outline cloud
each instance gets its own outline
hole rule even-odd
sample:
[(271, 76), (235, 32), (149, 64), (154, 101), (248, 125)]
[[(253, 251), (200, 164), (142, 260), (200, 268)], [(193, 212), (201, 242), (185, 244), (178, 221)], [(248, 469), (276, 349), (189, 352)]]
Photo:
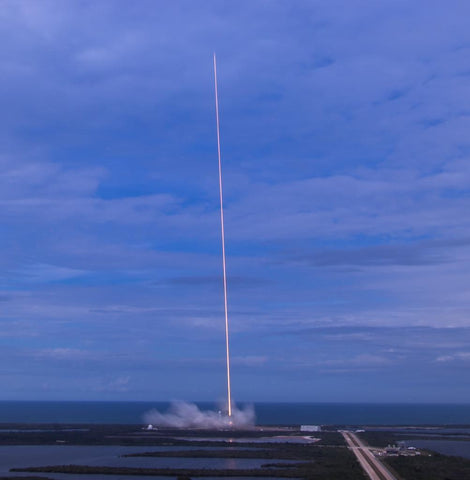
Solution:
[[(150, 364), (156, 368), (166, 395), (181, 387), (182, 396), (218, 395), (210, 375), (223, 365), (220, 285), (220, 235), (211, 56), (215, 48), (219, 59), (229, 302), (234, 343), (234, 366), (246, 395), (268, 389), (268, 380), (249, 384), (261, 372), (283, 370), (271, 352), (283, 353), (290, 375), (282, 378), (285, 384), (302, 365), (318, 373), (320, 369), (347, 368), (348, 361), (363, 380), (383, 369), (389, 374), (403, 355), (423, 370), (437, 359), (465, 353), (469, 319), (468, 262), (470, 261), (468, 5), (454, 0), (444, 5), (428, 2), (305, 2), (294, 8), (286, 2), (2, 2), (3, 45), (0, 48), (3, 115), (0, 115), (1, 335), (35, 353), (23, 355), (23, 376), (29, 372), (32, 357), (38, 364), (34, 379), (47, 375), (48, 369), (74, 364), (84, 377), (81, 391), (97, 391), (97, 386), (127, 378), (126, 364), (132, 364), (131, 383), (138, 392), (156, 394)], [(292, 397), (313, 398), (307, 381), (292, 382)], [(196, 364), (207, 377), (198, 385), (188, 372)], [(101, 372), (85, 371), (93, 361), (100, 365)], [(41, 378), (58, 396), (54, 380)], [(439, 360), (442, 371), (456, 361)], [(121, 373), (108, 377), (105, 368)]]
[(283, 367), (290, 371), (303, 370), (310, 370), (318, 372), (335, 372), (370, 371), (382, 371), (391, 369), (401, 363), (404, 359), (390, 351), (386, 356), (383, 351), (381, 354), (365, 353), (361, 353), (356, 355), (351, 355), (346, 352), (342, 358), (325, 358), (325, 354), (322, 352), (320, 358), (307, 358), (303, 359), (298, 357), (290, 361), (286, 359)]
[(446, 363), (451, 362), (466, 362), (470, 361), (470, 352), (459, 352), (449, 355), (443, 355), (436, 358), (436, 362)]
[[(160, 282), (163, 284), (190, 286), (205, 286), (209, 285), (219, 287), (222, 285), (223, 280), (222, 276), (184, 276), (167, 279)], [(250, 287), (263, 286), (269, 284), (269, 280), (264, 278), (257, 278), (246, 276), (246, 277), (234, 275), (230, 275), (227, 280), (231, 287)]]
[(128, 392), (131, 388), (131, 376), (120, 376), (110, 380), (101, 380), (95, 388), (96, 392), (110, 392), (119, 393)]
[(370, 354), (362, 354), (356, 356), (352, 358), (348, 358), (344, 360), (327, 360), (320, 363), (322, 366), (331, 367), (366, 368), (383, 367), (381, 366), (389, 365), (392, 363), (391, 359), (383, 356), (374, 355)]
[(27, 282), (39, 282), (43, 283), (54, 282), (58, 282), (82, 276), (88, 273), (87, 271), (52, 265), (42, 264), (36, 264), (30, 265), (24, 267), (16, 273)]
[(268, 362), (268, 357), (264, 356), (251, 355), (251, 356), (240, 357), (236, 356), (231, 358), (231, 365), (235, 366), (250, 367), (248, 368), (255, 367), (260, 367), (264, 365)]
[(328, 250), (320, 251), (308, 258), (296, 257), (294, 261), (307, 261), (313, 266), (327, 267), (336, 266), (354, 266), (413, 265), (423, 265), (444, 263), (450, 260), (448, 253), (445, 248), (438, 249), (439, 245), (433, 245), (432, 242), (419, 242), (415, 244), (401, 245), (382, 245), (352, 249), (348, 249)]
[(96, 356), (96, 353), (91, 353), (91, 352), (78, 349), (74, 348), (68, 348), (58, 347), (60, 348), (47, 349), (36, 352), (35, 355), (42, 357), (47, 357), (55, 359), (69, 359), (73, 360), (78, 359), (88, 359), (92, 356)]

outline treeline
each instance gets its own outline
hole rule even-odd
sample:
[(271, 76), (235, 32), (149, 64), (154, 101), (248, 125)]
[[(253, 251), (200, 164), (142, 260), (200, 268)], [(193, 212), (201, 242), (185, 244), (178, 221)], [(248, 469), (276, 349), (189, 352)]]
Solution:
[(385, 460), (402, 478), (417, 480), (465, 480), (470, 479), (470, 460), (460, 457), (442, 455), (437, 453), (431, 452), (430, 456), (425, 455), (409, 457), (389, 457)]

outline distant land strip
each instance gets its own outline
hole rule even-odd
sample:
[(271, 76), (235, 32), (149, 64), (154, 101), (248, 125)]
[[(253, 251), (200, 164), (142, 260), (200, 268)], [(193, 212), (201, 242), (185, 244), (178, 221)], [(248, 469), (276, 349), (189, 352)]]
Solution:
[(278, 468), (274, 469), (270, 468), (244, 469), (197, 469), (187, 468), (183, 469), (167, 468), (148, 468), (126, 467), (89, 466), (75, 465), (60, 465), (56, 466), (29, 467), (21, 468), (13, 468), (9, 470), (12, 472), (57, 473), (78, 474), (97, 474), (159, 476), (178, 476), (201, 477), (266, 477), (293, 478), (299, 478), (311, 473), (311, 469), (307, 468), (288, 468), (284, 469)]
[[(312, 446), (308, 449), (298, 448), (284, 448), (266, 450), (254, 449), (250, 450), (246, 449), (230, 449), (208, 450), (197, 450), (157, 451), (123, 454), (121, 458), (132, 457), (172, 457), (176, 458), (180, 457), (185, 458), (226, 458), (231, 459), (235, 458), (252, 459), (270, 459), (293, 460), (308, 460), (317, 455), (323, 447), (313, 447), (319, 449), (312, 452)], [(340, 448), (347, 448), (345, 447), (337, 447)]]

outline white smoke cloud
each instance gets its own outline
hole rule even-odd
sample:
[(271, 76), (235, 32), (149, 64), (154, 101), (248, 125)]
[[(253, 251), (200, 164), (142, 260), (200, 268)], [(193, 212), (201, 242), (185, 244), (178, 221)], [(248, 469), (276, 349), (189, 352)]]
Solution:
[(234, 407), (232, 409), (232, 416), (230, 417), (220, 411), (205, 410), (201, 410), (194, 404), (183, 402), (173, 402), (166, 413), (162, 413), (155, 409), (145, 413), (143, 417), (145, 422), (156, 426), (180, 428), (223, 428), (227, 427), (244, 428), (254, 426), (255, 422), (255, 413), (253, 405), (248, 405), (241, 409)]

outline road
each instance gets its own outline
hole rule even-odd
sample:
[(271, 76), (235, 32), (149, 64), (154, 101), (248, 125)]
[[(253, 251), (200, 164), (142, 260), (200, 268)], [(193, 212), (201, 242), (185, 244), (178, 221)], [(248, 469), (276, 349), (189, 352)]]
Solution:
[(351, 450), (354, 452), (359, 462), (371, 480), (397, 480), (395, 476), (391, 474), (387, 468), (373, 454), (370, 450), (354, 433), (346, 431), (341, 431), (342, 434)]

